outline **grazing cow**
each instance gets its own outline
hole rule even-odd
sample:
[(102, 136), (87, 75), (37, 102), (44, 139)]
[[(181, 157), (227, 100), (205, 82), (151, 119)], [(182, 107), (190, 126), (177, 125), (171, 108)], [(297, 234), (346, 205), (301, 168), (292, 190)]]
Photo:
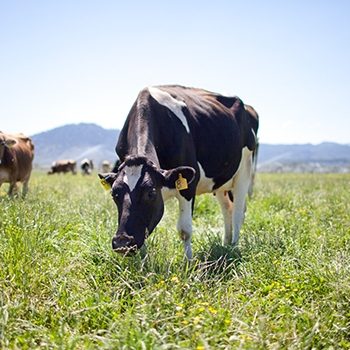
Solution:
[[(173, 85), (169, 86), (147, 87), (140, 92), (130, 111), (119, 137), (116, 150), (121, 162), (116, 173), (98, 174), (105, 188), (111, 188), (111, 194), (118, 208), (118, 229), (112, 240), (113, 249), (124, 255), (130, 255), (143, 245), (147, 234), (151, 233), (163, 216), (165, 199), (176, 196), (179, 203), (179, 217), (177, 227), (180, 236), (184, 243), (185, 254), (188, 258), (192, 257), (191, 239), (192, 231), (192, 213), (195, 195), (206, 193), (215, 193), (220, 204), (224, 219), (225, 231), (223, 238), (223, 244), (238, 244), (240, 229), (243, 223), (245, 202), (252, 174), (252, 155), (257, 145), (258, 120), (248, 113), (242, 101), (237, 97), (229, 97), (204, 90)], [(234, 193), (234, 206), (229, 198), (228, 194), (232, 189)]]
[(93, 161), (89, 159), (86, 158), (81, 161), (81, 166), (82, 174), (85, 175), (91, 175), (91, 172), (93, 168)]
[(52, 163), (52, 165), (49, 171), (48, 172), (49, 175), (56, 173), (63, 173), (65, 174), (69, 172), (70, 171), (73, 173), (71, 174), (76, 174), (76, 161), (72, 159), (68, 159), (70, 160), (60, 160)]
[(12, 134), (6, 134), (0, 131), (0, 186), (5, 182), (10, 183), (8, 194), (11, 195), (13, 191), (18, 192), (18, 186), (17, 182), (21, 182), (23, 184), (22, 195), (25, 196), (28, 190), (28, 185), (31, 174), (34, 155), (34, 145), (32, 141), (29, 137), (22, 134), (10, 135)]

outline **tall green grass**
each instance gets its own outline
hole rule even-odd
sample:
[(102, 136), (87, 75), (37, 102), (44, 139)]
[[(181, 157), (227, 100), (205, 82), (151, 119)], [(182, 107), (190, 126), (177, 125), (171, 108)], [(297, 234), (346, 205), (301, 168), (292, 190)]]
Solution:
[(224, 223), (215, 197), (208, 195), (198, 197), (194, 215), (193, 260), (189, 265), (184, 261), (182, 244), (176, 233), (177, 205), (175, 201), (168, 201), (163, 219), (147, 242), (147, 247), (132, 258), (121, 258), (112, 251), (111, 238), (117, 227), (117, 211), (108, 193), (104, 191), (96, 176), (66, 175), (49, 176), (34, 171), (27, 198), (9, 199), (4, 192), (8, 189), (3, 185), (0, 200), (0, 349), (110, 349), (297, 349), (350, 348), (350, 175), (271, 175), (259, 174), (252, 199), (248, 200), (246, 216), (238, 248), (220, 246)]

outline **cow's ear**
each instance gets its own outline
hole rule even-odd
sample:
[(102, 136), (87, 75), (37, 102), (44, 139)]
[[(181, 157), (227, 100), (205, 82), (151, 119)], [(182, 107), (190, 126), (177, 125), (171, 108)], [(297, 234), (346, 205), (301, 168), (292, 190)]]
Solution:
[(183, 190), (187, 188), (187, 187), (193, 180), (195, 176), (195, 170), (191, 167), (186, 166), (183, 166), (165, 171), (163, 171), (164, 181), (164, 186), (171, 189), (175, 188), (179, 190)]
[(117, 176), (117, 173), (99, 173), (98, 175), (100, 179), (100, 181), (103, 186), (106, 190), (110, 190), (111, 189), (114, 182)]
[(5, 146), (9, 148), (10, 148), (16, 145), (18, 142), (17, 140), (12, 138), (9, 138), (5, 140)]

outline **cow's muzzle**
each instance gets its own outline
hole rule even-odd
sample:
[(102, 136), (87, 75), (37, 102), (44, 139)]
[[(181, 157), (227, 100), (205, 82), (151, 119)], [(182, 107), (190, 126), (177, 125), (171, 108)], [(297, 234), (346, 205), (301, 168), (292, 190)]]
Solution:
[(130, 256), (134, 254), (137, 250), (138, 248), (133, 237), (131, 236), (125, 235), (121, 235), (123, 236), (114, 236), (112, 239), (112, 246), (114, 251), (123, 256)]

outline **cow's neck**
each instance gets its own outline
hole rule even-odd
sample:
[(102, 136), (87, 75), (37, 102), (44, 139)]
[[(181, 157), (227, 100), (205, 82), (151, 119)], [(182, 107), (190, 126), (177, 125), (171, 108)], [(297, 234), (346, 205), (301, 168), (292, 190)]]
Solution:
[(133, 154), (143, 156), (145, 156), (152, 161), (155, 165), (159, 167), (159, 162), (155, 146), (154, 145), (154, 136), (153, 129), (149, 120), (146, 120), (139, 117), (135, 126), (134, 132), (132, 134), (129, 140), (129, 154)]

